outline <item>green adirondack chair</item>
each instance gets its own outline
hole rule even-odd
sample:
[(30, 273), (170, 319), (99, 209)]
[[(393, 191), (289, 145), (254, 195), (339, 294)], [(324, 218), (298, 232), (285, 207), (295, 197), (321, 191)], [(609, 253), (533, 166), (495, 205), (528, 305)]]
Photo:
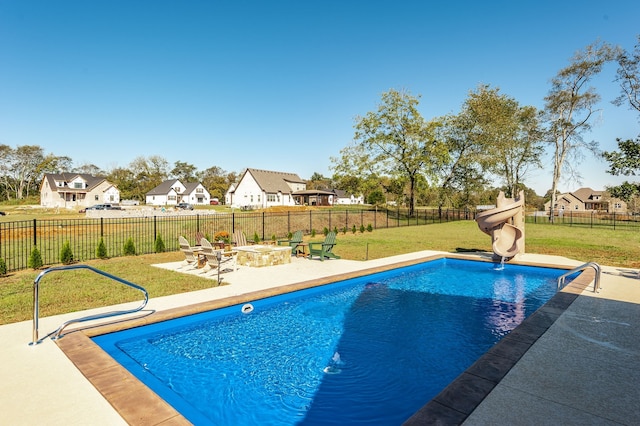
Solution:
[(340, 257), (332, 252), (333, 248), (336, 244), (336, 233), (332, 231), (328, 233), (323, 242), (309, 242), (309, 260), (314, 256), (319, 256), (321, 261), (324, 261), (324, 257), (329, 258), (340, 259)]
[(278, 240), (277, 243), (279, 245), (289, 246), (292, 248), (291, 253), (295, 255), (297, 254), (298, 245), (303, 242), (303, 232), (300, 230), (295, 232), (290, 240)]

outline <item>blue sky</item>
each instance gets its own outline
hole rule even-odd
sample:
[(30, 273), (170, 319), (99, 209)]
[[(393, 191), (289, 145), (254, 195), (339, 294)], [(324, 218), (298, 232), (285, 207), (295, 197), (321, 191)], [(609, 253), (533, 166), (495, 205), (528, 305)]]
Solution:
[[(195, 165), (200, 171), (212, 166), (239, 172), (248, 167), (297, 173), (307, 180), (315, 171), (330, 177), (330, 161), (353, 139), (355, 118), (376, 109), (382, 93), (392, 88), (420, 95), (420, 111), (426, 119), (458, 112), (468, 93), (480, 84), (490, 84), (523, 104), (541, 108), (552, 78), (567, 63), (575, 51), (598, 39), (632, 50), (639, 33), (640, 2), (636, 0), (604, 1), (377, 1), (373, 0), (277, 1), (86, 1), (0, 0), (0, 145), (40, 145), (48, 153), (72, 157), (75, 166), (90, 162), (106, 170), (125, 166), (138, 156), (160, 155), (172, 164), (179, 160)], [(640, 133), (638, 114), (610, 103), (619, 93), (613, 64), (595, 83), (602, 98), (600, 118), (588, 138), (598, 140), (603, 150), (615, 150), (615, 137), (634, 138)], [(623, 180), (605, 174), (603, 161), (584, 159), (583, 185), (598, 189)], [(533, 173), (525, 183), (542, 195), (551, 185), (549, 168)], [(577, 189), (578, 183), (563, 183), (561, 190)]]

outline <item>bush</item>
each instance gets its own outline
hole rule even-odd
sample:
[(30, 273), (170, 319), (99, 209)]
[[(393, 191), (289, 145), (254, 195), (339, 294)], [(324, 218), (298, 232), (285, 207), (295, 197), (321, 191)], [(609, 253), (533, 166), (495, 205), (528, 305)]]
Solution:
[(316, 231), (317, 230), (313, 229), (311, 231), (311, 236), (312, 238), (316, 236)]
[(254, 243), (259, 244), (261, 240), (260, 237), (257, 232), (254, 232), (254, 238), (253, 236)]
[(96, 251), (96, 257), (100, 259), (105, 259), (108, 257), (107, 253), (107, 249), (103, 238), (101, 237), (97, 246)]
[(133, 242), (132, 238), (129, 238), (125, 243), (123, 249), (123, 254), (126, 256), (132, 255), (136, 255), (136, 251), (134, 242)]
[(6, 275), (7, 271), (7, 268), (6, 263), (4, 259), (0, 257), (0, 276), (2, 276)]
[(71, 248), (69, 241), (66, 241), (63, 245), (60, 252), (60, 259), (61, 263), (65, 265), (69, 265), (73, 263), (74, 262), (72, 249)]
[(35, 270), (40, 268), (43, 266), (43, 262), (42, 257), (40, 252), (36, 246), (35, 245), (31, 252), (28, 262), (28, 267), (29, 267)]
[(354, 235), (357, 231), (357, 229), (355, 223), (352, 227), (352, 232)]
[(324, 227), (323, 232), (324, 236), (326, 237), (328, 235), (329, 231), (330, 230), (326, 227)]
[(160, 235), (158, 235), (155, 241), (154, 246), (155, 253), (161, 253), (165, 252), (165, 245), (163, 240)]
[(348, 233), (347, 232), (347, 228), (346, 226), (342, 228), (343, 235), (344, 234)]
[(293, 233), (292, 232), (288, 232), (287, 237), (288, 240), (291, 240), (293, 236)]
[[(230, 235), (227, 231), (220, 231), (214, 234), (214, 241), (217, 242), (221, 241), (225, 243), (226, 244), (230, 244), (231, 240)], [(208, 237), (207, 240), (209, 240)]]
[(371, 224), (368, 224), (367, 229), (368, 232), (372, 232), (373, 230), (373, 228)]
[(365, 227), (362, 223), (360, 226), (360, 232), (363, 233), (365, 232)]

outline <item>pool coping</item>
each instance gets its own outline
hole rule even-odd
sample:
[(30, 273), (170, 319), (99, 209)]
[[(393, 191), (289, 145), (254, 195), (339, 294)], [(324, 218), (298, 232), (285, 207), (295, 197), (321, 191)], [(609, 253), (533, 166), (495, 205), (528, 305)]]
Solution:
[[(55, 343), (86, 378), (123, 418), (128, 424), (192, 424), (143, 383), (124, 368), (92, 341), (91, 337), (155, 323), (211, 310), (244, 303), (366, 275), (444, 258), (490, 262), (494, 260), (475, 256), (444, 253), (310, 280), (181, 307), (151, 313), (145, 316), (100, 326), (70, 330)], [(427, 403), (406, 421), (407, 425), (439, 423), (460, 424), (465, 420), (535, 342), (594, 279), (595, 272), (587, 269), (562, 290), (554, 295), (548, 302), (527, 318), (506, 337), (495, 345), (433, 399)], [(515, 261), (510, 264), (572, 270), (575, 266)]]

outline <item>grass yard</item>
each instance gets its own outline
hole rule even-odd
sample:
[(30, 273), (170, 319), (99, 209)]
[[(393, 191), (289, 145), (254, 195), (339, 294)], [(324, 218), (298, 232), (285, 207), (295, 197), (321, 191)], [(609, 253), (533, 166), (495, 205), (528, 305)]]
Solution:
[[(339, 233), (334, 251), (344, 259), (364, 260), (423, 250), (436, 250), (448, 252), (491, 251), (490, 237), (481, 232), (473, 220), (447, 223), (377, 230), (373, 232)], [(564, 256), (586, 262), (593, 261), (605, 265), (640, 269), (640, 235), (632, 231), (618, 231), (543, 224), (526, 224), (526, 252)], [(42, 280), (40, 295), (40, 316), (47, 316), (141, 299), (139, 292), (87, 271), (66, 271), (61, 273), (51, 273)], [(123, 257), (85, 262), (90, 265), (145, 287), (152, 298), (211, 287), (211, 280), (153, 268), (151, 264), (183, 260), (184, 256), (179, 252)], [(12, 273), (0, 279), (0, 324), (4, 324), (32, 319), (33, 282), (39, 271), (28, 270)], [(230, 274), (225, 278), (232, 284), (234, 274)], [(321, 241), (323, 236), (319, 235), (312, 240)]]

